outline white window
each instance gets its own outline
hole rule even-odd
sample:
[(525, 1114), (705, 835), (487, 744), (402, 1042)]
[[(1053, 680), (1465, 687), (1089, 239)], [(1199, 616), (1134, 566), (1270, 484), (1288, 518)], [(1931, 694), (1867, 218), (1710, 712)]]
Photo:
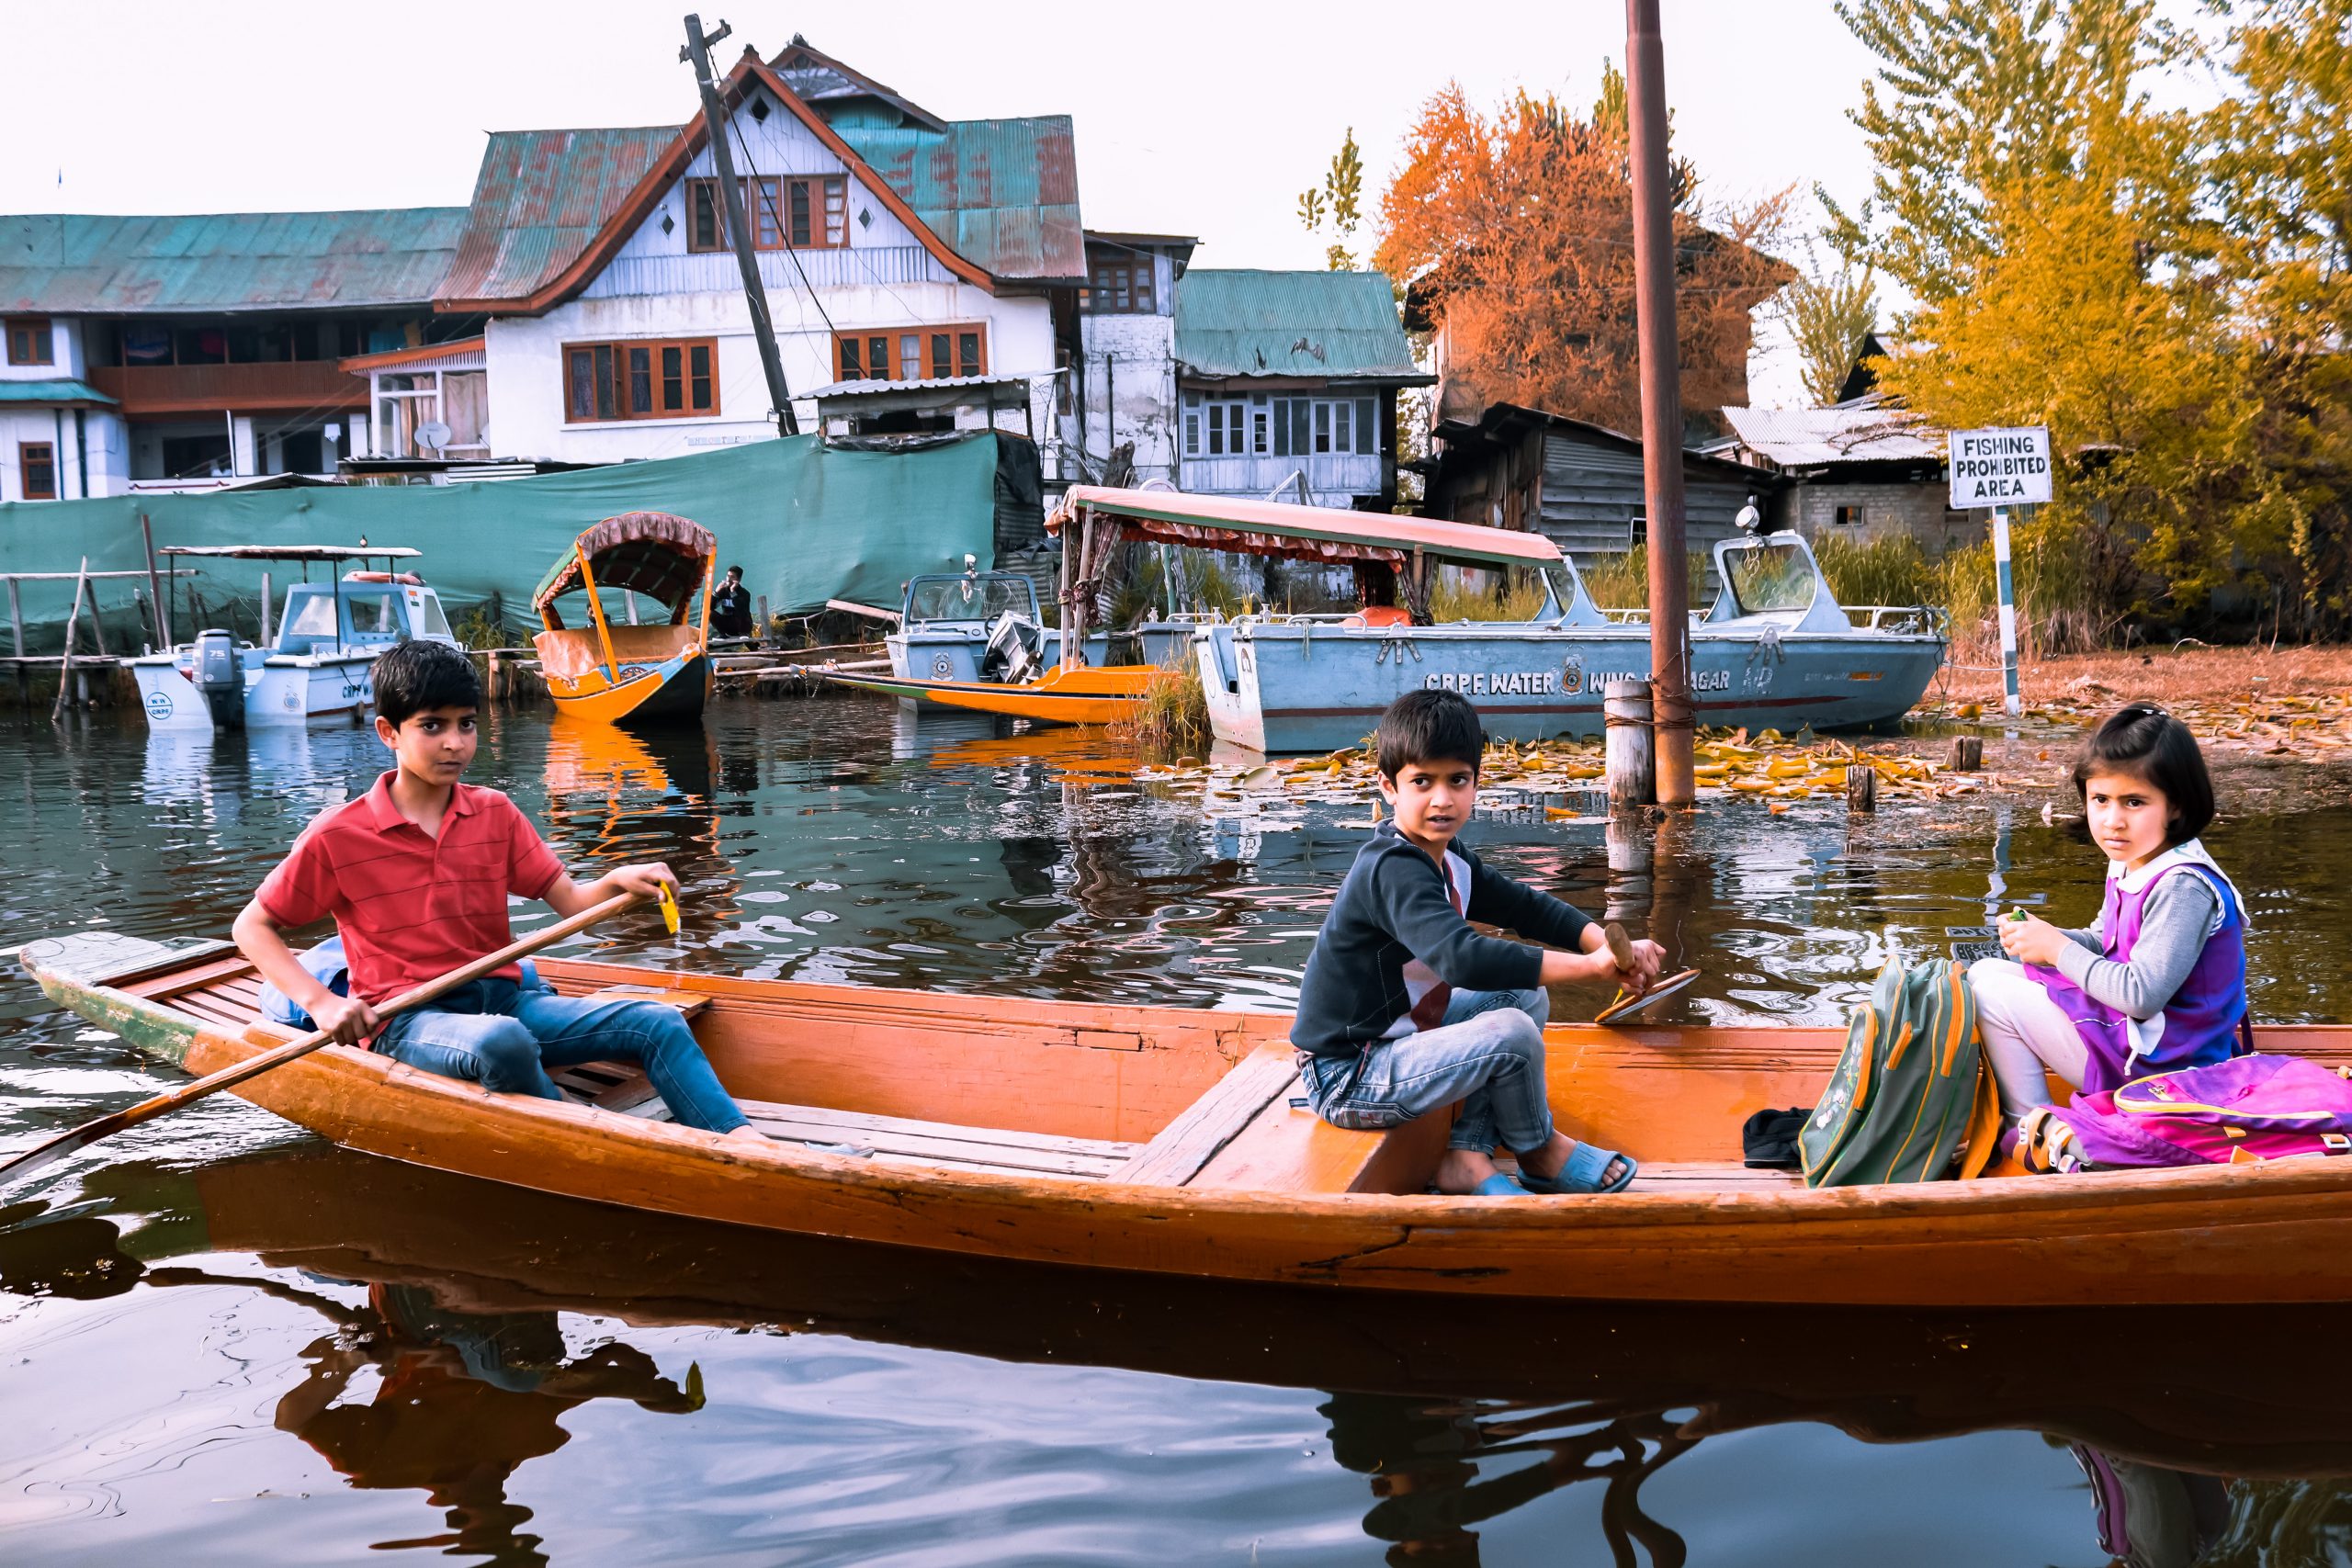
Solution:
[(1216, 396), (1189, 390), (1183, 397), (1184, 453), (1188, 457), (1265, 456), (1301, 457), (1320, 453), (1376, 455), (1379, 450), (1375, 400), (1371, 398), (1292, 397), (1268, 395)]

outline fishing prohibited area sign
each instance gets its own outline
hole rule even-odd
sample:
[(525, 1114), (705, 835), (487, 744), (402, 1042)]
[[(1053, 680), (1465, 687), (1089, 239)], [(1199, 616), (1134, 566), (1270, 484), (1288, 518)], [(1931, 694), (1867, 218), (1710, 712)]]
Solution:
[(1950, 506), (1955, 510), (1984, 509), (2004, 510), (2018, 505), (2047, 502), (2052, 498), (2049, 442), (2046, 426), (1951, 431), (1949, 437)]

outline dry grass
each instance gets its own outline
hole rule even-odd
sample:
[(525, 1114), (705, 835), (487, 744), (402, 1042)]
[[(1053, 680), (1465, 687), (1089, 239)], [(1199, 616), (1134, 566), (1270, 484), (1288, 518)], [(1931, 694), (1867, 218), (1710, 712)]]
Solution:
[(1188, 661), (1177, 667), (1158, 671), (1130, 718), (1113, 723), (1110, 729), (1115, 737), (1133, 743), (1143, 757), (1161, 757), (1204, 750), (1210, 739), (1210, 726), (1204, 691), (1196, 665)]
[[(2020, 690), (2027, 705), (2082, 694), (2094, 686), (2113, 693), (2115, 705), (2140, 697), (2172, 705), (2262, 696), (2322, 695), (2352, 690), (2352, 646), (2211, 648), (2192, 643), (2177, 650), (2112, 651), (2023, 659), (2020, 669)], [(1953, 664), (1978, 666), (1951, 670), (1949, 695), (1952, 702), (1983, 702), (1996, 712), (2002, 688), (1996, 647), (1987, 658), (1980, 649), (1967, 659), (1956, 645)]]

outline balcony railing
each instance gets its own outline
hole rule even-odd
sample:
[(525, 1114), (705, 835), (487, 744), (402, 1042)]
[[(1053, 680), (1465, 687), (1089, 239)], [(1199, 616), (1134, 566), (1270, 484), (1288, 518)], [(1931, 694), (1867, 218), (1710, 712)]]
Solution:
[(330, 412), (368, 406), (368, 386), (365, 378), (346, 373), (332, 361), (91, 367), (86, 378), (93, 386), (119, 400), (126, 416), (230, 412)]

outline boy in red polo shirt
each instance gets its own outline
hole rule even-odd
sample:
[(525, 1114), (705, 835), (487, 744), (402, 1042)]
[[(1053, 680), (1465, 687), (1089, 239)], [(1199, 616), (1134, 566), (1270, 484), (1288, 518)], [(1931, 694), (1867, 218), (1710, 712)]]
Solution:
[[(478, 679), (469, 659), (447, 644), (410, 641), (382, 655), (373, 667), (378, 733), (398, 761), (368, 794), (315, 818), (235, 921), (234, 939), (259, 972), (340, 1043), (374, 1039), (374, 1049), (417, 1067), (481, 1083), (486, 1089), (561, 1099), (547, 1070), (606, 1059), (639, 1063), (680, 1124), (758, 1137), (723, 1089), (677, 1010), (650, 1001), (597, 1002), (525, 984), (515, 964), (384, 1021), (371, 1006), (509, 944), (508, 895), (543, 899), (566, 918), (624, 891), (652, 895), (675, 879), (662, 863), (621, 866), (585, 886), (575, 882), (524, 815), (504, 794), (459, 782), (477, 748)], [(349, 969), (349, 997), (337, 995), (303, 967), (282, 933), (333, 916)]]

